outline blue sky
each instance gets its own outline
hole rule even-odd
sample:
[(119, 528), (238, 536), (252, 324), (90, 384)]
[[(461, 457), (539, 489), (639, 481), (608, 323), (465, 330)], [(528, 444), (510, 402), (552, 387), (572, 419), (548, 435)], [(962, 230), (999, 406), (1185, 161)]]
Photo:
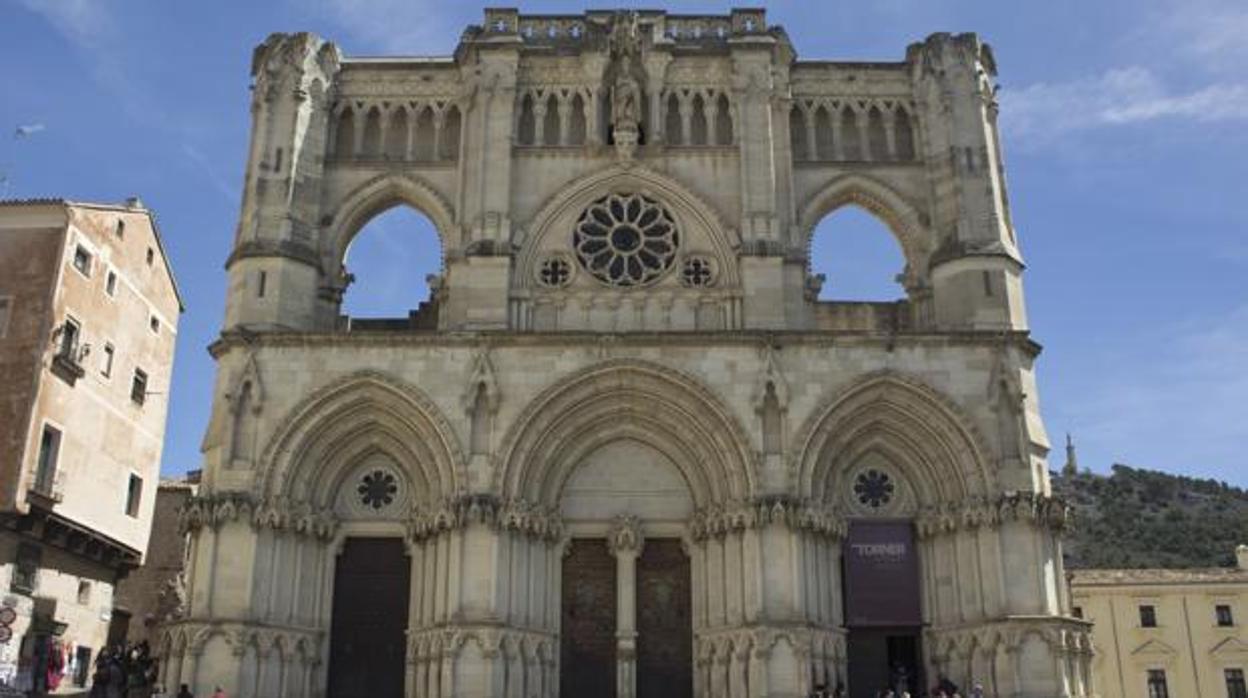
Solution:
[[(1082, 464), (1103, 472), (1115, 461), (1248, 485), (1248, 409), (1248, 155), (1248, 4), (1240, 0), (1056, 0), (1040, 3), (941, 0), (772, 3), (768, 20), (786, 25), (802, 57), (899, 60), (907, 44), (935, 31), (976, 31), (993, 44), (999, 65), (1006, 159), (1014, 217), (1028, 263), (1027, 292), (1033, 335), (1046, 347), (1039, 364), (1041, 405), (1056, 446), (1065, 431), (1075, 432)], [(223, 310), (226, 257), (234, 230), (249, 126), (248, 68), (252, 49), (270, 32), (311, 30), (336, 41), (348, 55), (449, 53), (463, 26), (480, 19), (479, 5), (418, 0), (298, 0), (187, 2), (156, 0), (0, 0), (0, 159), (10, 197), (51, 196), (114, 202), (137, 193), (156, 211), (189, 307), (181, 322), (165, 459), (166, 473), (198, 466), (198, 444), (207, 419), (214, 366), (204, 349), (218, 332)], [(374, 222), (348, 260), (357, 272), (390, 263), (392, 272), (368, 273), (347, 302), (361, 314), (415, 306), (425, 273), (432, 255), (430, 235), (413, 234), (420, 217), (397, 210)], [(877, 226), (863, 214), (841, 213), (832, 218), (816, 252), (835, 289), (879, 294), (899, 256)], [(521, 6), (531, 12), (579, 11), (584, 5), (539, 1)], [(726, 4), (670, 1), (669, 11), (726, 11)], [(28, 138), (10, 138), (17, 125), (44, 125)]]

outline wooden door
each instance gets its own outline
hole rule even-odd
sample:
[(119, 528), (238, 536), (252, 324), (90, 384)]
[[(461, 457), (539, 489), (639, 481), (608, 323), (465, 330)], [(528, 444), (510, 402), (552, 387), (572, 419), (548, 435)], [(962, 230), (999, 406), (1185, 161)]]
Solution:
[(569, 551), (563, 562), (562, 583), (560, 694), (563, 698), (614, 698), (616, 694), (616, 562), (602, 539), (572, 539)]
[(331, 631), (328, 698), (402, 698), (404, 694), (406, 635), (410, 589), (410, 564), (400, 538), (348, 538), (336, 565)]
[(637, 565), (637, 698), (692, 698), (692, 633), (690, 564), (678, 539), (647, 539)]

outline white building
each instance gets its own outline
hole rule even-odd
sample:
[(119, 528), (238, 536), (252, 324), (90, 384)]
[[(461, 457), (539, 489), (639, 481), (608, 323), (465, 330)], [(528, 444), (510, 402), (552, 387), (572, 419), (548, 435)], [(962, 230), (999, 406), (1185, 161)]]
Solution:
[(177, 328), (182, 305), (152, 213), (135, 198), (120, 206), (52, 200), (0, 201), (0, 524), (0, 606), (10, 608), (14, 620), (0, 628), (0, 683), (42, 690), (50, 672), (60, 676), (57, 692), (80, 692), (101, 649), (126, 638), (128, 615), (112, 612), (115, 582), (140, 563), (148, 542), (160, 465)]

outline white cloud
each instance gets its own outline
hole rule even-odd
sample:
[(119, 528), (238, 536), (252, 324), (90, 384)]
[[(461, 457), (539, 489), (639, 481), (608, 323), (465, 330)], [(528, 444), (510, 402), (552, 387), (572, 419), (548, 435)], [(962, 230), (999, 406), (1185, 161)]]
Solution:
[(105, 11), (105, 4), (94, 0), (19, 0), (27, 9), (42, 16), (70, 41), (83, 45), (92, 45), (103, 35), (111, 31), (113, 26), (110, 17)]
[(1072, 131), (1116, 126), (1169, 118), (1186, 119), (1202, 122), (1233, 120), (1248, 120), (1248, 83), (1213, 83), (1192, 91), (1172, 91), (1147, 68), (1135, 66), (1109, 70), (1101, 75), (1063, 83), (1038, 83), (1016, 90), (1002, 89), (1002, 122), (1013, 136), (1023, 141), (1042, 142)]
[(1242, 62), (1248, 59), (1248, 42), (1244, 38), (1248, 33), (1248, 8), (1242, 1), (1212, 0), (1182, 0), (1171, 4), (1165, 17), (1152, 25), (1159, 30), (1151, 33), (1153, 43), (1176, 47), (1188, 57), (1199, 61), (1201, 65), (1215, 70), (1231, 68), (1242, 71)]

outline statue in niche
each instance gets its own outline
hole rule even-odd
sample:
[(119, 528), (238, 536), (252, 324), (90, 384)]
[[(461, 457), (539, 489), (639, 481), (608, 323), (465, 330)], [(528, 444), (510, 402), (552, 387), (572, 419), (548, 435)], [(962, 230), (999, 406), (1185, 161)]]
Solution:
[(641, 63), (642, 39), (638, 12), (621, 12), (614, 15), (608, 41), (611, 63), (606, 81), (610, 85), (611, 113), (611, 136), (621, 157), (630, 159), (641, 139), (641, 127), (643, 119), (642, 86), (639, 77), (643, 75)]
[(636, 126), (641, 121), (640, 86), (636, 80), (626, 73), (618, 78), (612, 92), (613, 114), (612, 122), (617, 130), (626, 125)]

